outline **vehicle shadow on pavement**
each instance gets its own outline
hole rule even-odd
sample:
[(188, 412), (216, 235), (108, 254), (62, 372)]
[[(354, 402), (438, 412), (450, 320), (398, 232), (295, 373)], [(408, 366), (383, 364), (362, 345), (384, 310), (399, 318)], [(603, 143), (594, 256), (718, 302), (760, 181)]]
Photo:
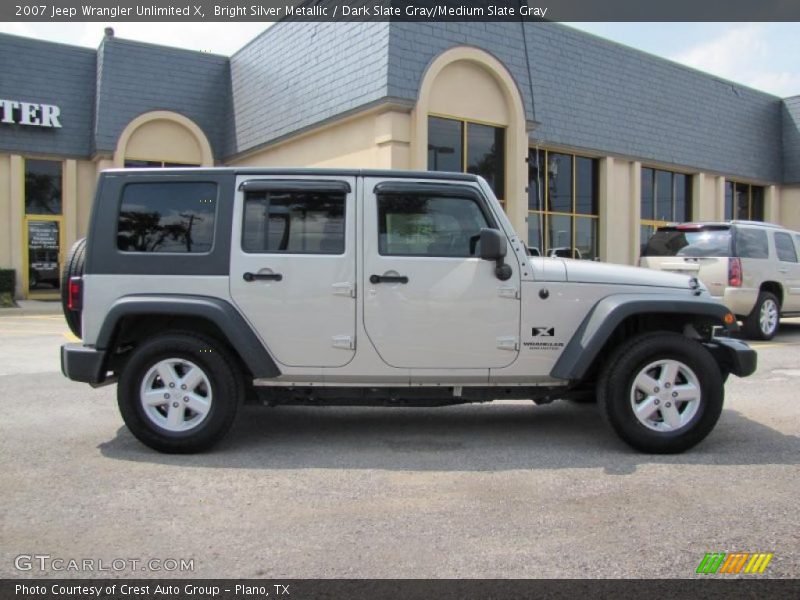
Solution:
[(377, 469), (395, 471), (486, 471), (603, 468), (607, 474), (624, 475), (634, 473), (638, 465), (653, 464), (718, 465), (800, 465), (800, 436), (786, 435), (731, 410), (725, 410), (715, 430), (703, 443), (681, 455), (644, 455), (629, 448), (605, 425), (596, 406), (558, 402), (541, 408), (522, 402), (504, 404), (421, 409), (402, 408), (244, 407), (229, 436), (210, 452), (196, 455), (163, 455), (144, 447), (122, 426), (113, 439), (98, 446), (103, 456), (114, 459), (189, 467), (267, 469)]

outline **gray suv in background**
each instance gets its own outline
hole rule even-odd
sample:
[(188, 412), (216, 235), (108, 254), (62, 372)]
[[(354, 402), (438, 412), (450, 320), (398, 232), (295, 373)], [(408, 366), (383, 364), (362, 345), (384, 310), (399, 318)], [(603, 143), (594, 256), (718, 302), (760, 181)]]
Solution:
[(684, 223), (659, 227), (647, 243), (640, 259), (640, 266), (696, 276), (709, 290), (712, 296), (724, 303), (742, 322), (745, 335), (754, 339), (769, 340), (774, 336), (779, 326), (780, 316), (800, 316), (800, 234), (772, 224), (748, 221)]

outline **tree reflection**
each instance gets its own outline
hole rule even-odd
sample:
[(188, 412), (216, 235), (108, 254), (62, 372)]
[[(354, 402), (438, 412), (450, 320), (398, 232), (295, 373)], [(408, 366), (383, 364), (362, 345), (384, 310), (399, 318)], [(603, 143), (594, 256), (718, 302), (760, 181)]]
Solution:
[(202, 222), (203, 218), (191, 213), (182, 213), (178, 215), (180, 219), (169, 222), (157, 211), (121, 211), (118, 228), (118, 248), (123, 251), (144, 252), (176, 251), (175, 245), (183, 246), (186, 252), (192, 252), (193, 242), (192, 232), (196, 223)]

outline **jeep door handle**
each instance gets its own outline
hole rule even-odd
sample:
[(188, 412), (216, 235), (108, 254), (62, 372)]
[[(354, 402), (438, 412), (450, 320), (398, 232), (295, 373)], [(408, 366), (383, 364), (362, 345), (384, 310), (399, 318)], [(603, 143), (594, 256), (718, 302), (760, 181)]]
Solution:
[(370, 283), (374, 284), (383, 283), (396, 283), (407, 284), (409, 280), (408, 276), (392, 275), (382, 275), (372, 274), (369, 279)]
[(283, 278), (282, 274), (278, 273), (257, 273), (245, 272), (243, 275), (243, 279), (247, 282), (251, 282), (257, 280), (266, 280), (281, 281)]

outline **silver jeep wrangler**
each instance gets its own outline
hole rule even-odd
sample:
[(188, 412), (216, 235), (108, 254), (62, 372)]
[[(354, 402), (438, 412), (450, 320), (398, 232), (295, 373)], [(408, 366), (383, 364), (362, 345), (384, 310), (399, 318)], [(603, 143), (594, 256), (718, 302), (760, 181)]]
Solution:
[(64, 306), (68, 324), (84, 342), (61, 347), (62, 370), (68, 378), (97, 386), (117, 382), (118, 404), (129, 430), (146, 445), (164, 452), (196, 452), (210, 447), (230, 429), (241, 403), (340, 405), (436, 406), (501, 399), (526, 399), (543, 404), (558, 399), (597, 400), (608, 422), (627, 443), (644, 452), (667, 453), (687, 450), (707, 436), (721, 414), (727, 375), (748, 376), (756, 369), (756, 353), (745, 344), (725, 336), (736, 327), (735, 317), (693, 277), (577, 260), (529, 256), (486, 182), (473, 175), (423, 172), (222, 168), (106, 171), (100, 177), (87, 239), (76, 243), (65, 266)]

